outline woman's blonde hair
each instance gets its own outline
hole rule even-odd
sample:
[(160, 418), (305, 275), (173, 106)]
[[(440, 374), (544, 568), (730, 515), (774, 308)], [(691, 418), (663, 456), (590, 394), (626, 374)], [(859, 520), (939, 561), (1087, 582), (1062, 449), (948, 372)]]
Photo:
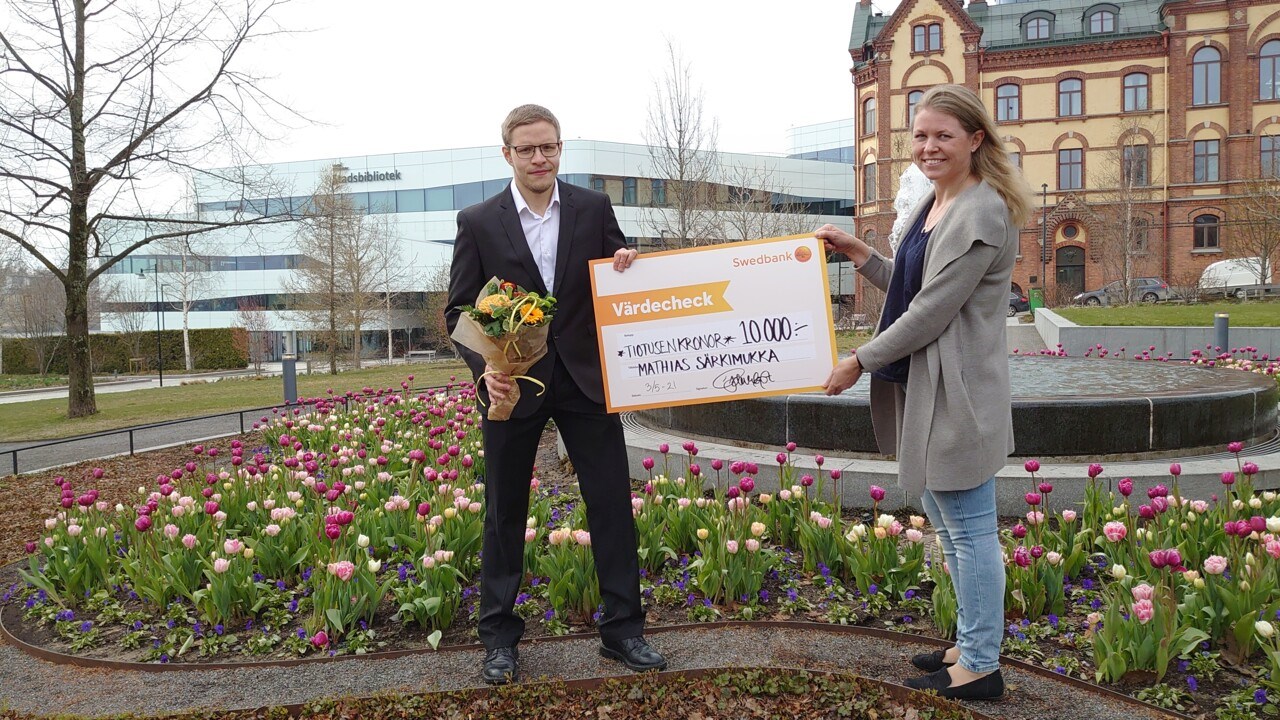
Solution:
[(1020, 228), (1028, 221), (1032, 210), (1031, 193), (1023, 175), (1012, 163), (1000, 139), (997, 127), (977, 94), (962, 85), (947, 84), (935, 86), (927, 91), (917, 105), (917, 109), (925, 107), (954, 117), (966, 132), (972, 134), (982, 130), (984, 135), (982, 142), (972, 155), (972, 172), (992, 186), (1006, 202), (1014, 223)]

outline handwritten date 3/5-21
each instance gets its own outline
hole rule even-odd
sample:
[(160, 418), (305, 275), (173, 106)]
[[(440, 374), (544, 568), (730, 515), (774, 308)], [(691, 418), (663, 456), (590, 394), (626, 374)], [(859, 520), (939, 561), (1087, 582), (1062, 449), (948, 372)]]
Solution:
[(742, 388), (750, 388), (765, 389), (773, 380), (771, 373), (767, 371), (747, 371), (741, 368), (735, 368), (723, 372), (713, 380), (712, 386), (730, 393), (735, 393)]

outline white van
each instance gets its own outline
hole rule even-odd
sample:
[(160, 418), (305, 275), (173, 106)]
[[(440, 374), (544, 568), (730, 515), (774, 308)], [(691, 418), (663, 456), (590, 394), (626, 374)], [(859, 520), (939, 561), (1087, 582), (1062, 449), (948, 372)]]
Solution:
[[(1260, 258), (1232, 258), (1211, 263), (1202, 273), (1198, 285), (1201, 295), (1218, 295), (1225, 296), (1235, 294), (1242, 297), (1250, 293), (1250, 289), (1259, 285), (1258, 269), (1260, 262)], [(1269, 265), (1267, 276), (1262, 284), (1267, 285), (1272, 284), (1272, 269)]]

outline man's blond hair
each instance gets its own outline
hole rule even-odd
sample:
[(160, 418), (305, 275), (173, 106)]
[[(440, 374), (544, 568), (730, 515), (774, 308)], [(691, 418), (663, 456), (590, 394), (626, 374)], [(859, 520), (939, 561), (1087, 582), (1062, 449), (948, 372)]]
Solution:
[(503, 145), (510, 146), (512, 132), (518, 127), (541, 121), (549, 122), (555, 129), (558, 141), (560, 137), (560, 124), (554, 115), (547, 108), (534, 104), (526, 104), (517, 107), (510, 112), (504, 121), (501, 128)]

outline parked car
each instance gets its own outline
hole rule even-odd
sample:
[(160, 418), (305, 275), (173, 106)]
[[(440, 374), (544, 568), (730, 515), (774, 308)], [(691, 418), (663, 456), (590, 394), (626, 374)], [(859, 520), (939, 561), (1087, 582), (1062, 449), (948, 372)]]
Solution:
[(1009, 294), (1009, 305), (1007, 313), (1007, 317), (1012, 317), (1019, 313), (1029, 311), (1029, 304), (1027, 296), (1011, 290)]
[[(1096, 290), (1078, 294), (1073, 297), (1073, 303), (1093, 306), (1119, 304), (1125, 302), (1126, 297), (1123, 281), (1113, 281)], [(1150, 302), (1165, 301), (1171, 299), (1168, 284), (1158, 277), (1139, 277), (1133, 279), (1135, 290), (1132, 297), (1142, 302)]]

